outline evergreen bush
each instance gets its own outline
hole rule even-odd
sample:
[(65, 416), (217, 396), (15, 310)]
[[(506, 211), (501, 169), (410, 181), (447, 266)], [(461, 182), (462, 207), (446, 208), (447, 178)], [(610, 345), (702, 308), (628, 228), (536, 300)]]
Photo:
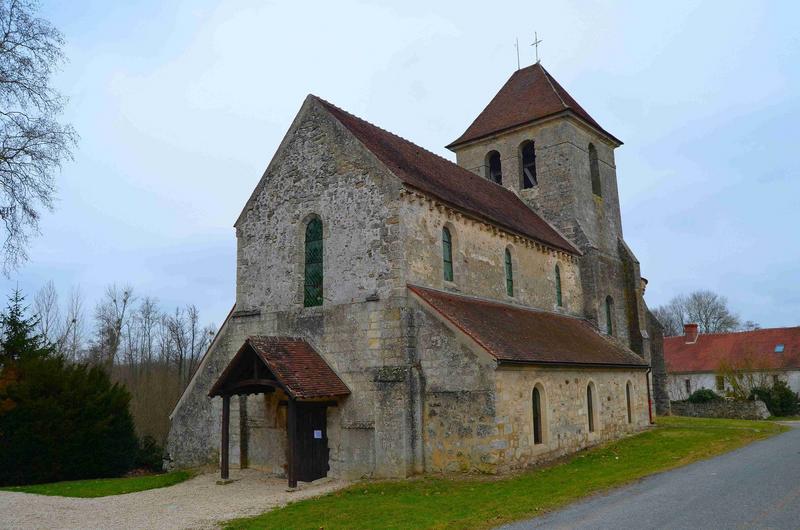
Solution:
[(715, 401), (722, 400), (723, 398), (710, 389), (702, 388), (695, 391), (689, 396), (688, 401), (691, 403), (705, 403)]

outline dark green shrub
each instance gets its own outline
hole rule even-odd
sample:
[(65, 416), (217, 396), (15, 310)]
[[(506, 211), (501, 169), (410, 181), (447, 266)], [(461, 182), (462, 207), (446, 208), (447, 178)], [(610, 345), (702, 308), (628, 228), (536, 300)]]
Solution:
[(131, 468), (138, 448), (129, 406), (130, 396), (124, 387), (112, 383), (106, 372), (98, 367), (67, 363), (33, 333), (35, 319), (26, 318), (21, 296), (17, 291), (12, 298), (8, 310), (0, 316), (0, 435), (0, 485), (17, 485), (77, 479), (120, 476)]
[(138, 448), (134, 467), (141, 469), (146, 469), (155, 472), (159, 472), (163, 470), (163, 448), (159, 446), (155, 439), (151, 435), (146, 435), (139, 440)]
[(710, 389), (702, 388), (695, 391), (689, 396), (688, 401), (691, 403), (705, 403), (715, 401), (722, 400), (723, 398)]
[(763, 401), (766, 405), (771, 415), (776, 416), (792, 416), (800, 414), (800, 397), (797, 393), (793, 392), (786, 382), (782, 381), (778, 381), (771, 387), (760, 387), (754, 388), (751, 392), (751, 399), (755, 399)]

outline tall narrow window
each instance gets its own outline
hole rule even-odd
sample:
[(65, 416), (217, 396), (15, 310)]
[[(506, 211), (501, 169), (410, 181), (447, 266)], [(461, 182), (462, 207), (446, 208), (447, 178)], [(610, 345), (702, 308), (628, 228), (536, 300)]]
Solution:
[(443, 258), (443, 270), (444, 280), (449, 281), (453, 281), (453, 271), (452, 248), (452, 243), (451, 234), (448, 228), (444, 227), (442, 230)]
[(532, 418), (533, 422), (534, 444), (541, 444), (543, 439), (542, 436), (542, 417), (541, 396), (538, 388), (534, 388), (532, 394)]
[(506, 291), (508, 296), (514, 296), (513, 270), (510, 250), (506, 248), (505, 253), (505, 265), (506, 287)]
[(587, 404), (588, 422), (588, 426), (589, 432), (594, 432), (595, 428), (594, 419), (594, 410), (593, 395), (592, 386), (590, 383), (587, 387)]
[(631, 390), (631, 386), (632, 388), (631, 382), (627, 382), (626, 387), (626, 393), (627, 415), (628, 424), (632, 423), (632, 413)]
[(315, 217), (307, 224), (305, 234), (305, 258), (304, 281), (304, 306), (309, 307), (322, 305), (323, 299), (323, 229), (321, 220)]
[(602, 195), (601, 182), (600, 178), (598, 157), (596, 149), (594, 145), (590, 143), (588, 147), (589, 154), (590, 170), (592, 189), (593, 194), (599, 197), (603, 196)]
[(487, 156), (486, 163), (488, 167), (489, 179), (496, 183), (502, 184), (502, 171), (500, 154), (496, 151), (491, 151)]
[(558, 264), (556, 264), (555, 269), (555, 279), (556, 297), (557, 307), (563, 307), (562, 292), (561, 281), (560, 268)]
[(607, 296), (605, 303), (606, 315), (606, 331), (608, 335), (613, 335), (615, 326), (614, 325), (614, 302), (612, 296)]
[(534, 187), (537, 183), (536, 165), (535, 146), (533, 141), (525, 141), (521, 147), (521, 163), (522, 169), (521, 174), (522, 176), (521, 189), (528, 189)]

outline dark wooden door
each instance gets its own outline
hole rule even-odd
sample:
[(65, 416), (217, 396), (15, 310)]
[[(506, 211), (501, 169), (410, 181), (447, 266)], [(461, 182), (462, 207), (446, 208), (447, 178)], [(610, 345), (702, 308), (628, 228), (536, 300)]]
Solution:
[(297, 481), (309, 482), (326, 476), (329, 469), (329, 453), (326, 420), (326, 406), (312, 403), (305, 403), (299, 402), (297, 406), (297, 450), (296, 454), (297, 462)]

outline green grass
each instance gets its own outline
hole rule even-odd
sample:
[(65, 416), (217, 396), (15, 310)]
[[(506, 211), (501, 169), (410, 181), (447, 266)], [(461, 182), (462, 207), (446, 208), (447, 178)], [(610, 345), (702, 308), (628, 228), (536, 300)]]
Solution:
[(132, 477), (82, 480), (0, 488), (2, 490), (54, 496), (93, 498), (129, 493), (170, 486), (184, 481), (192, 477), (193, 473), (186, 471), (175, 471), (170, 473)]
[(666, 470), (716, 455), (784, 431), (786, 427), (770, 422), (666, 417), (658, 420), (658, 427), (640, 434), (580, 453), (552, 466), (501, 479), (477, 478), (442, 478), (428, 477), (414, 480), (362, 483), (319, 498), (300, 501), (256, 517), (233, 520), (228, 523), (228, 529), (333, 529), (414, 528), (461, 529), (490, 528), (507, 522), (538, 515), (591, 494), (627, 483), (653, 473)]
[(800, 416), (770, 416), (767, 420), (774, 421), (800, 421)]

